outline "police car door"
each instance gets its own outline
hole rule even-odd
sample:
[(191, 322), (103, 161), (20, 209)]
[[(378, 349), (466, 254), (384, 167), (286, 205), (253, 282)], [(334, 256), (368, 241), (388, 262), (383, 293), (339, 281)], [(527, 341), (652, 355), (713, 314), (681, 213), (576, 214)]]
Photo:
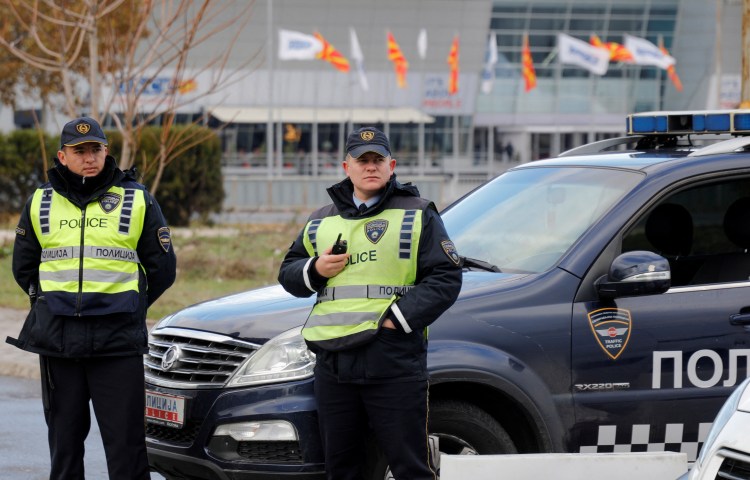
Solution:
[(727, 213), (745, 196), (750, 196), (750, 179), (734, 177), (681, 189), (663, 198), (616, 239), (622, 246), (621, 251), (648, 250), (668, 258), (672, 274), (672, 287), (665, 293), (575, 303), (572, 322), (573, 380), (572, 391), (575, 403), (576, 425), (571, 440), (571, 450), (583, 452), (619, 452), (674, 451), (687, 453), (689, 463), (694, 461), (716, 413), (732, 388), (748, 375), (748, 358), (750, 354), (750, 327), (738, 324), (737, 315), (750, 313), (750, 253), (744, 252), (737, 235), (727, 231), (738, 220)]

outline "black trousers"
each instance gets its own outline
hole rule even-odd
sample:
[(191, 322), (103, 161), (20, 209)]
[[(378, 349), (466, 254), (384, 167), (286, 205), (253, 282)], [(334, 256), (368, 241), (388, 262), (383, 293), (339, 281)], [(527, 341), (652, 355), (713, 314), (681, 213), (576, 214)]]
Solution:
[(372, 384), (341, 383), (324, 375), (315, 375), (315, 392), (318, 409), (320, 428), (323, 443), (327, 478), (331, 480), (359, 480), (364, 478), (363, 468), (365, 463), (367, 440), (370, 429), (374, 432), (378, 444), (384, 453), (393, 474), (397, 480), (436, 480), (437, 476), (429, 455), (427, 424), (428, 408), (428, 381), (420, 381)]
[(143, 360), (141, 356), (128, 356), (85, 359), (67, 359), (51, 357), (41, 357), (42, 373), (42, 385), (51, 461), (50, 480), (84, 480), (84, 442), (89, 432), (91, 424), (89, 401), (92, 403), (102, 438), (110, 480), (142, 480), (150, 478), (146, 449), (144, 415), (145, 401)]

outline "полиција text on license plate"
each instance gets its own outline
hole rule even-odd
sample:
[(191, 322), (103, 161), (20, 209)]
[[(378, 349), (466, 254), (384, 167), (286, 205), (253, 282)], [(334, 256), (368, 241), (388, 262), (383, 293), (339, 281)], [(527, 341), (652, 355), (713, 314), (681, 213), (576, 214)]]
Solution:
[(175, 428), (181, 428), (184, 426), (185, 404), (185, 397), (160, 393), (148, 390), (146, 390), (146, 402), (145, 415), (148, 422), (159, 424)]

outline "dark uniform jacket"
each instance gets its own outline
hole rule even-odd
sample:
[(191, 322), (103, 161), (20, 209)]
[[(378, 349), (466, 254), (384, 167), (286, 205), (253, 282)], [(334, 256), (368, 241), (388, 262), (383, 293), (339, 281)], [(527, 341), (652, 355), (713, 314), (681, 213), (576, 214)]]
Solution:
[[(167, 225), (159, 206), (142, 185), (138, 184), (130, 171), (124, 172), (117, 167), (113, 157), (107, 156), (104, 169), (95, 177), (87, 177), (85, 181), (58, 162), (48, 172), (49, 182), (40, 188), (50, 187), (80, 208), (94, 202), (112, 186), (143, 189), (147, 206), (143, 230), (136, 249), (141, 263), (139, 286), (140, 299), (136, 311), (132, 313), (121, 312), (98, 316), (61, 316), (52, 314), (45, 303), (43, 290), (36, 292), (36, 298), (17, 340), (9, 337), (7, 342), (27, 351), (56, 357), (81, 358), (105, 356), (141, 355), (148, 352), (146, 318), (147, 308), (174, 282), (176, 271), (176, 258), (170, 242), (159, 241), (159, 229), (164, 229)], [(26, 292), (38, 287), (39, 268), (42, 248), (34, 232), (30, 214), (30, 198), (21, 214), (17, 229), (13, 255), (13, 274), (20, 287)]]
[[(341, 381), (360, 383), (375, 383), (426, 379), (426, 354), (427, 340), (423, 331), (454, 303), (460, 291), (462, 280), (461, 269), (444, 247), (444, 242), (450, 242), (439, 214), (432, 203), (420, 198), (416, 187), (409, 184), (400, 184), (393, 174), (378, 202), (363, 213), (359, 212), (353, 201), (353, 185), (348, 178), (326, 190), (334, 203), (313, 212), (308, 221), (329, 216), (340, 215), (344, 218), (373, 217), (385, 209), (408, 204), (422, 209), (424, 213), (415, 286), (395, 302), (411, 329), (410, 334), (404, 331), (398, 321), (393, 320), (398, 330), (381, 328), (374, 340), (362, 346), (337, 352), (326, 351), (311, 345), (311, 349), (316, 353), (316, 373), (332, 376)], [(287, 253), (280, 269), (279, 281), (288, 292), (299, 297), (309, 297), (325, 288), (327, 279), (317, 273), (314, 267), (315, 259), (306, 266), (310, 258), (304, 246), (304, 228)], [(304, 283), (304, 268), (308, 268), (309, 279), (316, 291), (311, 291)]]

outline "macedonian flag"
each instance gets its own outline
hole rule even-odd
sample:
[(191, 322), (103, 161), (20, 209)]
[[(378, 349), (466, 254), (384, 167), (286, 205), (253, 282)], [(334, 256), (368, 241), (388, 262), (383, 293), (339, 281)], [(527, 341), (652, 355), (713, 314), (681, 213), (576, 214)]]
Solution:
[(450, 74), (448, 88), (449, 95), (455, 95), (458, 91), (459, 67), (459, 38), (457, 34), (453, 40), (449, 54), (447, 58), (447, 62), (450, 67)]
[[(668, 76), (674, 85), (677, 90), (681, 92), (683, 90), (683, 86), (680, 78), (676, 72), (674, 64), (667, 67), (667, 72)], [(659, 41), (659, 49), (664, 55), (669, 56), (669, 51), (664, 47), (663, 40), (660, 36)]]
[(537, 83), (536, 75), (531, 54), (529, 45), (528, 34), (524, 34), (521, 54), (522, 66), (522, 76), (524, 81), (526, 93), (536, 87)]
[(313, 35), (323, 44), (323, 48), (316, 54), (316, 58), (329, 62), (338, 70), (344, 72), (348, 72), (350, 68), (348, 60), (326, 40), (323, 37), (320, 33), (316, 32)]
[(388, 59), (393, 62), (399, 88), (406, 88), (406, 76), (408, 69), (408, 63), (403, 54), (399, 46), (391, 32), (387, 32), (387, 39)]
[(623, 45), (616, 42), (608, 42), (604, 43), (597, 35), (594, 34), (590, 36), (590, 44), (599, 48), (606, 49), (609, 53), (610, 57), (610, 61), (617, 62), (631, 63), (634, 59), (632, 52)]

